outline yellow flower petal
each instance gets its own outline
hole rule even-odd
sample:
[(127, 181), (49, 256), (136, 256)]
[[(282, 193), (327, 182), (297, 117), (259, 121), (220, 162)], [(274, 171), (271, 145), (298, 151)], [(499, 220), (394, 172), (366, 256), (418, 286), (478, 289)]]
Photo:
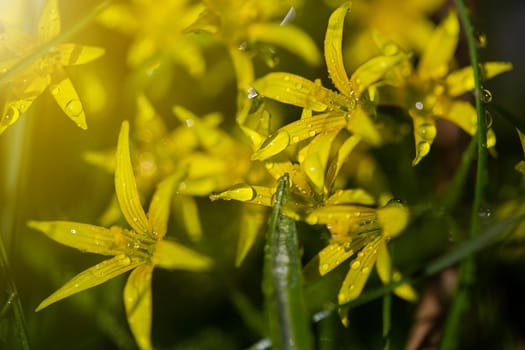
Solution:
[(384, 84), (388, 81), (386, 78), (391, 70), (397, 66), (401, 65), (409, 56), (401, 51), (400, 51), (392, 55), (377, 56), (368, 60), (357, 68), (352, 75), (350, 79), (350, 82), (356, 97), (361, 96), (364, 91), (376, 84)]
[(145, 234), (150, 231), (150, 227), (148, 219), (142, 207), (131, 162), (129, 146), (129, 122), (123, 121), (120, 131), (116, 155), (115, 183), (116, 193), (122, 213), (131, 227), (139, 234)]
[(377, 209), (377, 217), (382, 227), (382, 232), (384, 236), (388, 238), (397, 236), (403, 232), (409, 221), (409, 210), (404, 206), (400, 203), (393, 201), (381, 208)]
[(60, 31), (60, 18), (57, 0), (48, 0), (39, 19), (38, 26), (38, 38), (40, 43), (44, 43), (49, 41), (58, 35)]
[(321, 59), (320, 53), (313, 40), (302, 30), (290, 24), (282, 25), (275, 23), (254, 23), (248, 27), (247, 33), (248, 37), (252, 40), (273, 44), (277, 45), (294, 53), (303, 59), (308, 63), (312, 65), (316, 65), (320, 63)]
[(105, 53), (105, 49), (100, 47), (88, 46), (67, 43), (65, 44), (61, 44), (56, 51), (59, 58), (59, 61), (62, 66), (78, 65), (87, 63), (96, 59), (100, 57)]
[(267, 211), (265, 207), (254, 205), (244, 205), (242, 208), (240, 220), (240, 229), (235, 262), (235, 267), (240, 267), (249, 252), (253, 246), (257, 237), (266, 223), (267, 217)]
[(105, 26), (119, 31), (125, 34), (131, 35), (136, 31), (139, 24), (137, 20), (135, 15), (129, 5), (123, 4), (112, 4), (99, 15), (97, 19), (101, 24)]
[(157, 242), (153, 260), (154, 264), (163, 268), (172, 270), (173, 269), (178, 269), (196, 271), (208, 270), (212, 266), (213, 262), (209, 258), (181, 245), (170, 241), (162, 240)]
[(272, 205), (272, 197), (275, 192), (273, 188), (266, 187), (262, 186), (253, 186), (245, 184), (240, 184), (233, 186), (229, 189), (220, 193), (210, 195), (210, 198), (212, 201), (220, 199), (225, 200), (234, 200), (266, 206), (271, 207)]
[(382, 237), (378, 237), (373, 240), (369, 241), (366, 245), (350, 263), (350, 268), (343, 282), (338, 294), (338, 303), (343, 304), (347, 303), (359, 297), (364, 287), (377, 258), (378, 251), (377, 249), (380, 243), (383, 239)]
[(325, 176), (327, 168), (327, 165), (333, 143), (339, 132), (336, 128), (335, 130), (330, 130), (321, 133), (314, 138), (308, 145), (303, 148), (299, 154), (301, 168), (313, 184), (317, 193), (323, 193), (325, 188)]
[[(378, 247), (378, 254), (377, 258), (376, 267), (378, 274), (381, 280), (384, 284), (389, 284), (392, 280), (397, 281), (402, 278), (401, 274), (397, 271), (392, 271), (391, 263), (391, 259), (387, 249), (386, 242), (383, 240)], [(400, 297), (406, 300), (411, 301), (415, 301), (417, 298), (417, 294), (413, 288), (408, 284), (404, 284), (394, 289), (394, 293)]]
[(143, 263), (141, 260), (133, 260), (125, 255), (119, 255), (96, 265), (78, 274), (69, 281), (62, 287), (39, 304), (35, 311), (39, 311), (56, 302), (79, 292), (83, 291), (101, 284), (109, 280), (130, 270)]
[(159, 239), (162, 239), (165, 235), (167, 231), (167, 227), (173, 194), (175, 187), (184, 175), (186, 171), (178, 171), (161, 182), (160, 182), (152, 198), (148, 213), (149, 225), (153, 231), (152, 233)]
[(255, 89), (261, 96), (273, 99), (280, 102), (290, 104), (320, 112), (325, 111), (333, 102), (336, 93), (300, 76), (289, 73), (277, 72), (268, 74), (252, 83)]
[(151, 342), (152, 303), (151, 286), (151, 280), (154, 264), (143, 264), (132, 271), (126, 283), (123, 295), (128, 322), (133, 335), (140, 349), (148, 350), (153, 348)]
[(413, 132), (416, 148), (416, 154), (412, 164), (414, 166), (418, 164), (430, 151), (430, 148), (436, 136), (437, 132), (435, 124), (435, 120), (431, 117), (421, 114), (417, 110), (411, 109), (409, 113), (413, 120)]
[(326, 33), (324, 44), (325, 58), (329, 75), (336, 88), (343, 94), (350, 96), (352, 92), (352, 87), (344, 66), (342, 51), (342, 44), (344, 21), (345, 18), (350, 9), (350, 2), (345, 2), (334, 11), (330, 16)]
[(331, 195), (325, 202), (326, 205), (347, 204), (353, 204), (366, 205), (370, 206), (375, 204), (375, 198), (366, 191), (362, 189), (347, 189), (345, 190), (338, 190)]
[(109, 229), (93, 225), (66, 221), (29, 221), (27, 226), (40, 231), (50, 238), (64, 245), (78, 249), (85, 252), (107, 255), (116, 255), (121, 254), (123, 250), (120, 244), (124, 238), (121, 233), (120, 228), (116, 227)]
[(443, 78), (449, 70), (449, 65), (452, 59), (457, 46), (459, 34), (459, 21), (455, 12), (451, 11), (434, 32), (421, 58), (418, 68), (418, 75), (424, 80)]
[(286, 125), (278, 130), (268, 138), (252, 156), (252, 160), (265, 160), (285, 150), (289, 145), (298, 143), (309, 138), (311, 138), (324, 131), (332, 131), (344, 128), (347, 124), (344, 112), (333, 112), (325, 113), (302, 119), (296, 121)]
[(78, 126), (83, 129), (87, 129), (86, 119), (82, 103), (74, 86), (64, 70), (60, 67), (56, 67), (55, 70), (51, 76), (52, 81), (49, 87), (50, 92), (59, 106), (68, 117)]
[(308, 224), (325, 224), (329, 230), (335, 237), (335, 239), (344, 239), (350, 235), (370, 234), (375, 232), (379, 233), (381, 228), (376, 219), (376, 209), (370, 208), (365, 206), (353, 205), (326, 205), (310, 211), (305, 220)]
[(186, 232), (192, 241), (198, 241), (202, 238), (203, 232), (202, 230), (199, 212), (195, 198), (191, 196), (185, 195), (178, 195), (175, 202), (179, 211), (178, 217), (182, 218), (182, 221)]
[(346, 139), (340, 147), (336, 155), (336, 159), (330, 163), (329, 167), (327, 171), (326, 180), (326, 187), (330, 191), (337, 177), (342, 166), (351, 152), (357, 145), (361, 141), (361, 137), (356, 135), (352, 135)]
[[(459, 70), (454, 71), (447, 75), (446, 80), (447, 93), (451, 96), (456, 97), (474, 89), (474, 79), (472, 67), (469, 66)], [(490, 62), (482, 64), (483, 79), (486, 80), (503, 73), (509, 71), (513, 68), (512, 64), (508, 62)]]
[[(248, 91), (254, 80), (254, 75), (253, 64), (251, 59), (249, 55), (242, 51), (235, 48), (230, 48), (229, 51), (233, 64), (237, 81), (237, 87), (242, 93), (244, 98), (246, 98)], [(243, 125), (246, 114), (241, 117), (238, 116), (240, 124)]]
[(364, 140), (373, 145), (377, 146), (382, 143), (382, 138), (375, 125), (370, 118), (368, 114), (360, 103), (355, 110), (349, 114), (345, 121), (347, 121), (346, 125), (347, 129), (360, 136)]
[(448, 110), (445, 109), (443, 115), (440, 115), (439, 117), (450, 121), (458, 126), (466, 132), (471, 135), (475, 135), (477, 128), (477, 114), (475, 108), (469, 102), (463, 101), (454, 101)]

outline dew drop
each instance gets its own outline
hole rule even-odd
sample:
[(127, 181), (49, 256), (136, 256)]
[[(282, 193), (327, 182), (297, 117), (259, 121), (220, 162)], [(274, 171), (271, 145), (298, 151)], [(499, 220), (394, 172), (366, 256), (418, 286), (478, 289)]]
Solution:
[(357, 269), (361, 266), (361, 262), (358, 260), (356, 260), (352, 262), (351, 265), (351, 269)]
[(435, 125), (434, 125), (430, 123), (424, 123), (420, 125), (419, 124), (418, 131), (419, 135), (424, 139), (428, 140), (432, 140), (436, 137), (436, 133), (437, 133)]
[(353, 284), (349, 286), (349, 290), (351, 291), (355, 289), (355, 284), (354, 286)]
[(417, 148), (418, 156), (421, 157), (425, 156), (430, 150), (430, 143), (425, 141), (422, 141), (417, 144)]
[(248, 93), (247, 97), (250, 99), (253, 99), (259, 96), (258, 92), (252, 87), (251, 87), (249, 88), (248, 89)]
[(77, 233), (76, 229), (71, 229), (70, 232), (71, 234), (75, 235)]
[(487, 39), (486, 35), (482, 32), (477, 31), (475, 35), (476, 43), (479, 48), (483, 48), (485, 47), (487, 43)]
[(329, 265), (326, 263), (322, 265), (320, 269), (320, 273), (323, 274), (329, 269)]
[(421, 101), (417, 101), (415, 104), (415, 108), (418, 110), (423, 110), (424, 108), (424, 106), (422, 102)]
[(49, 89), (50, 89), (50, 91), (53, 96), (57, 96), (60, 92), (60, 87), (57, 85), (51, 85)]
[(492, 100), (492, 94), (489, 90), (485, 89), (484, 88), (481, 92), (481, 98), (482, 102), (486, 103), (486, 104), (491, 102)]
[(308, 133), (309, 137), (314, 137), (316, 135), (316, 131), (314, 130), (310, 130)]
[(290, 79), (291, 78), (287, 75), (285, 75), (284, 78), (285, 81), (289, 81)]
[(363, 275), (364, 274), (368, 274), (370, 270), (370, 268), (368, 267), (363, 267), (361, 271)]
[(295, 87), (299, 90), (303, 88), (303, 87), (302, 83), (297, 83)]
[(493, 120), (492, 115), (489, 110), (485, 110), (484, 112), (485, 122), (487, 128), (491, 128), (493, 124)]
[(292, 143), (296, 143), (300, 142), (300, 137), (296, 135), (297, 136), (293, 136), (292, 139)]
[(2, 122), (9, 122), (7, 123), (14, 122), (20, 115), (20, 110), (16, 107), (12, 105), (10, 105), (7, 109), (2, 119)]
[(77, 99), (73, 99), (69, 101), (68, 101), (65, 106), (66, 107), (66, 111), (68, 115), (75, 117), (79, 116), (83, 111), (82, 105), (80, 101)]
[(398, 46), (392, 43), (388, 43), (383, 47), (383, 51), (384, 55), (391, 56), (392, 56), (398, 53), (399, 51)]

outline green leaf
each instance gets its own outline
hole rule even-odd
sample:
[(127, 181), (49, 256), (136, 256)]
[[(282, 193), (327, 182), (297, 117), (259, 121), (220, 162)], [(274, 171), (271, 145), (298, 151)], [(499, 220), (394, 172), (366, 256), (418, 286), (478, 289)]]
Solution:
[(313, 340), (304, 301), (300, 259), (295, 221), (283, 215), (282, 210), (288, 199), (289, 178), (286, 174), (278, 180), (275, 202), (266, 236), (263, 281), (262, 287), (265, 298), (266, 311), (268, 316), (270, 335), (274, 349), (313, 349)]

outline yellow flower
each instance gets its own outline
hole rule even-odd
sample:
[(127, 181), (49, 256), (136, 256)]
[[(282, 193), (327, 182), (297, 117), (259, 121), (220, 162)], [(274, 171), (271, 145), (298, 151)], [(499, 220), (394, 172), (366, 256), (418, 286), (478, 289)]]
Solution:
[[(275, 65), (276, 55), (273, 45), (281, 47), (296, 54), (310, 64), (317, 65), (320, 61), (320, 55), (314, 41), (300, 28), (290, 23), (289, 17), (293, 17), (296, 7), (302, 1), (292, 1), (270, 0), (265, 1), (251, 0), (207, 0), (205, 9), (201, 14), (199, 18), (188, 30), (209, 32), (213, 34), (227, 49), (232, 60), (237, 82), (237, 87), (240, 93), (239, 110), (242, 110), (249, 89), (254, 79), (254, 70), (252, 60), (252, 56), (257, 53), (262, 54), (270, 66)], [(239, 125), (244, 125), (246, 115), (238, 114)]]
[(116, 2), (106, 9), (98, 18), (99, 22), (105, 26), (133, 37), (133, 41), (128, 51), (127, 61), (134, 68), (144, 63), (149, 68), (164, 57), (168, 57), (176, 63), (181, 65), (194, 75), (200, 75), (204, 73), (206, 64), (202, 52), (202, 44), (197, 36), (184, 33), (184, 29), (194, 21), (202, 9), (202, 5), (189, 0), (162, 0), (158, 1), (132, 0), (128, 3)]
[[(431, 145), (437, 134), (435, 118), (441, 118), (451, 121), (469, 134), (474, 135), (477, 129), (477, 118), (475, 110), (471, 103), (459, 99), (460, 96), (474, 88), (473, 72), (471, 67), (450, 71), (459, 36), (459, 21), (455, 12), (450, 12), (440, 25), (436, 28), (427, 45), (415, 70), (408, 67), (398, 76), (397, 87), (391, 91), (384, 91), (390, 89), (386, 86), (381, 92), (382, 104), (397, 105), (407, 109), (413, 120), (416, 155), (413, 161), (413, 165), (418, 164), (424, 156), (429, 153)], [(512, 64), (504, 62), (489, 62), (482, 65), (483, 79), (488, 79), (511, 69)], [(493, 131), (489, 130), (487, 137), (487, 147), (493, 147), (496, 141)]]
[(42, 94), (47, 87), (57, 103), (66, 115), (81, 128), (87, 128), (84, 110), (77, 92), (63, 67), (87, 63), (99, 57), (104, 53), (104, 49), (96, 47), (85, 46), (69, 43), (63, 43), (54, 45), (42, 55), (38, 55), (38, 51), (57, 37), (60, 31), (60, 18), (57, 0), (49, 0), (43, 10), (38, 23), (38, 32), (36, 38), (29, 37), (26, 33), (19, 31), (14, 28), (7, 28), (3, 34), (4, 42), (14, 57), (4, 61), (0, 62), (0, 74), (9, 74), (9, 70), (16, 68), (17, 64), (35, 56), (31, 63), (28, 67), (23, 69), (11, 79), (9, 83), (2, 115), (0, 119), (0, 134), (30, 108), (34, 100)]
[(115, 183), (117, 197), (123, 214), (132, 229), (128, 229), (115, 226), (108, 228), (74, 222), (60, 221), (30, 221), (29, 226), (42, 232), (55, 241), (82, 251), (114, 256), (80, 273), (62, 287), (40, 303), (36, 310), (41, 310), (49, 305), (69, 296), (101, 284), (128, 271), (132, 270), (125, 287), (123, 297), (129, 325), (140, 349), (152, 349), (150, 338), (152, 310), (151, 283), (152, 272), (155, 267), (199, 271), (208, 269), (212, 263), (208, 258), (174, 242), (163, 239), (166, 234), (172, 194), (183, 172), (176, 173), (161, 182), (152, 198), (148, 214), (142, 209), (132, 168), (129, 147), (129, 124), (124, 122), (120, 132), (116, 158)]
[(430, 17), (443, 5), (444, 0), (407, 0), (403, 1), (389, 0), (353, 0), (352, 5), (352, 15), (353, 19), (350, 25), (349, 35), (344, 50), (346, 61), (349, 67), (355, 67), (378, 53), (373, 43), (373, 37), (375, 30), (385, 34), (405, 50), (419, 54), (423, 51), (435, 27)]
[[(261, 96), (304, 108), (309, 112), (304, 113), (302, 118), (281, 128), (271, 135), (254, 155), (252, 159), (264, 160), (281, 152), (289, 146), (313, 137), (325, 131), (339, 130), (345, 128), (372, 144), (377, 145), (381, 143), (381, 136), (369, 116), (374, 110), (373, 100), (375, 87), (389, 83), (386, 78), (389, 71), (406, 60), (408, 56), (395, 48), (384, 55), (374, 57), (357, 68), (349, 79), (343, 63), (341, 47), (342, 42), (344, 19), (350, 7), (350, 3), (344, 3), (330, 16), (324, 44), (325, 58), (329, 75), (338, 92), (323, 87), (318, 81), (314, 82), (297, 75), (281, 72), (271, 73), (253, 83), (254, 88)], [(319, 113), (312, 116), (311, 111)]]

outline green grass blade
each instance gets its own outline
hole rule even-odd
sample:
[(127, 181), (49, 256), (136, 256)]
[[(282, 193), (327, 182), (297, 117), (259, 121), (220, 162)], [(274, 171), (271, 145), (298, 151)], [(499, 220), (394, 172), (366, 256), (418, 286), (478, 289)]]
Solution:
[[(7, 291), (10, 296), (8, 301), (12, 307), (14, 323), (16, 334), (18, 340), (17, 344), (17, 348), (24, 350), (28, 350), (30, 348), (29, 343), (23, 309), (19, 298), (17, 288), (12, 275), (10, 273), (10, 268), (7, 255), (1, 234), (0, 236), (0, 277), (6, 281)], [(6, 312), (9, 310), (7, 309), (1, 311)]]
[(286, 174), (279, 179), (275, 197), (275, 201), (266, 236), (263, 278), (263, 291), (265, 298), (265, 304), (269, 325), (269, 333), (274, 349), (286, 350), (297, 349), (304, 350), (313, 349), (313, 343), (308, 314), (305, 309), (302, 281), (302, 273), (295, 222), (282, 213), (282, 209), (288, 199), (289, 178)]

